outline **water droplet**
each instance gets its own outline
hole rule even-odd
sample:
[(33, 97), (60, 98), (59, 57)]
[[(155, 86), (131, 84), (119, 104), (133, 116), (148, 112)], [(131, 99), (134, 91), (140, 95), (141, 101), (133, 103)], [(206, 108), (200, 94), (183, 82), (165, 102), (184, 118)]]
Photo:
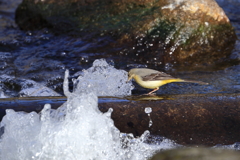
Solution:
[(61, 52), (61, 56), (66, 56), (66, 52)]
[(33, 34), (31, 32), (27, 32), (27, 35), (31, 36)]
[(146, 107), (145, 109), (145, 113), (147, 113), (149, 118), (149, 126), (150, 128), (153, 124), (152, 119), (151, 121), (150, 113), (152, 112), (152, 108), (150, 107)]
[(153, 124), (152, 120), (150, 118), (149, 122), (149, 126), (150, 128)]
[(146, 107), (145, 109), (145, 113), (149, 114), (150, 113), (152, 112), (152, 108), (150, 107)]

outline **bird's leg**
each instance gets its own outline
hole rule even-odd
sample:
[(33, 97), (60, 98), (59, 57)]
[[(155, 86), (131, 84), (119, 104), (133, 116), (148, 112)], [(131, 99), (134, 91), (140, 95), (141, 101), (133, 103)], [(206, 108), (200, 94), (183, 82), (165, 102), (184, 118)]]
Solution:
[(157, 87), (157, 88), (148, 93), (147, 95), (151, 95), (152, 93), (157, 91), (158, 89), (159, 91), (159, 87)]

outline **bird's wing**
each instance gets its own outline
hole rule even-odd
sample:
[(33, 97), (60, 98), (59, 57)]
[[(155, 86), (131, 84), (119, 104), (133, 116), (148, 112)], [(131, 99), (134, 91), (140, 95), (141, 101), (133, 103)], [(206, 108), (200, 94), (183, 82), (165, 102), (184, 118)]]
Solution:
[(172, 77), (172, 76), (167, 74), (163, 72), (156, 72), (158, 73), (153, 73), (142, 77), (142, 80), (145, 81), (151, 81), (162, 80), (175, 79), (177, 78)]

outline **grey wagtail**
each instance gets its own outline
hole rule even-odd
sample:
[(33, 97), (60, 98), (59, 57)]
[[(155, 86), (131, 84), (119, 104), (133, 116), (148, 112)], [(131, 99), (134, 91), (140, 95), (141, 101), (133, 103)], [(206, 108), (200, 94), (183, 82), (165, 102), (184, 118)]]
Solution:
[(158, 90), (159, 90), (159, 87), (168, 83), (177, 82), (184, 82), (197, 83), (205, 85), (209, 84), (204, 82), (199, 81), (189, 80), (179, 79), (181, 78), (175, 78), (170, 75), (166, 74), (166, 73), (151, 69), (145, 68), (132, 68), (128, 73), (128, 80), (126, 81), (130, 81), (133, 78), (139, 85), (145, 88), (153, 89), (155, 89), (148, 93), (148, 95), (149, 95)]

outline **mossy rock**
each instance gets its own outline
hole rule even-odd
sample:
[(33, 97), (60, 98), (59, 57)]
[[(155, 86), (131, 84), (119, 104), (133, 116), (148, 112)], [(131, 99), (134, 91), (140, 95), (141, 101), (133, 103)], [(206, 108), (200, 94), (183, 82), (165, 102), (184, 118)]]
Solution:
[(236, 160), (240, 159), (240, 154), (237, 152), (232, 150), (214, 149), (199, 147), (201, 148), (186, 148), (174, 149), (161, 152), (160, 152), (153, 156), (150, 160)]
[(176, 66), (184, 66), (196, 68), (200, 67), (211, 66), (225, 62), (233, 49), (237, 37), (233, 28), (223, 10), (217, 4), (214, 0), (183, 1), (180, 3), (175, 0), (170, 1), (166, 0), (147, 0), (143, 1), (129, 0), (116, 1), (112, 0), (69, 0), (48, 0), (42, 1), (24, 0), (18, 8), (16, 12), (16, 21), (20, 28), (27, 30), (45, 27), (51, 28), (54, 33), (68, 33), (85, 37), (89, 40), (100, 37), (111, 37), (111, 43), (103, 48), (107, 55), (119, 56), (126, 55), (130, 63), (134, 62), (154, 66), (164, 67), (167, 63)]

